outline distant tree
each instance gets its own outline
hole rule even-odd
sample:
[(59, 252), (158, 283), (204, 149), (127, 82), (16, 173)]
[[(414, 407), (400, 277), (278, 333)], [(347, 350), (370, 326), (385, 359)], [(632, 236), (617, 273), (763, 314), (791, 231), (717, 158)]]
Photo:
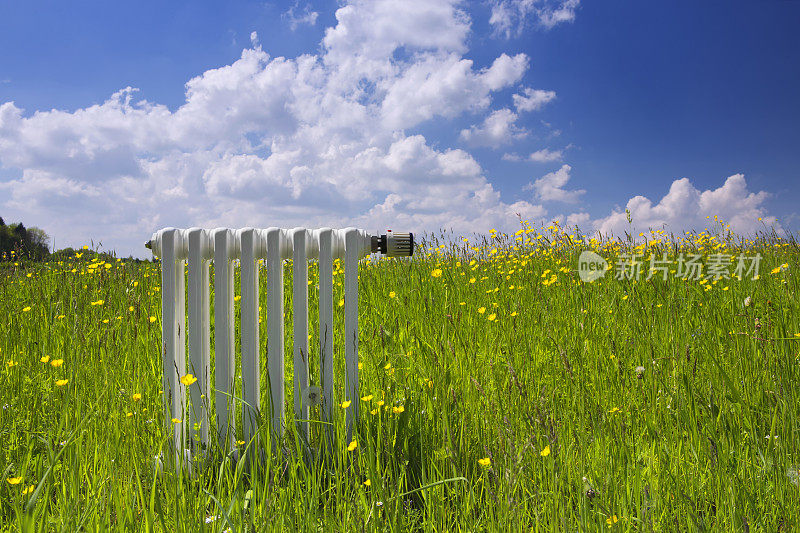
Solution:
[(46, 232), (39, 228), (33, 227), (27, 230), (22, 222), (6, 225), (2, 218), (0, 218), (0, 257), (10, 258), (12, 250), (18, 256), (27, 255), (30, 259), (39, 260), (46, 258), (49, 254), (49, 243), (50, 239)]

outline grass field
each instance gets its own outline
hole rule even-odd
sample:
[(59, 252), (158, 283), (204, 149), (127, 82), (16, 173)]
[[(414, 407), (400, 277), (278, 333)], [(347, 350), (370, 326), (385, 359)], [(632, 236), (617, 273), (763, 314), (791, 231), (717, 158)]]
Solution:
[[(383, 260), (364, 264), (360, 273), (361, 420), (353, 443), (340, 436), (333, 452), (311, 461), (289, 427), (283, 453), (272, 455), (251, 475), (230, 459), (197, 461), (195, 476), (153, 473), (153, 459), (165, 446), (161, 389), (159, 264), (121, 261), (86, 250), (60, 263), (30, 263), (11, 257), (0, 263), (0, 523), (2, 530), (260, 531), (264, 530), (429, 531), (792, 531), (800, 526), (800, 404), (800, 314), (797, 242), (766, 233), (752, 241), (741, 239), (718, 223), (715, 230), (674, 239), (658, 233), (639, 236), (635, 245), (612, 241), (583, 243), (559, 227), (521, 229), (517, 234), (453, 239), (448, 235), (430, 236), (412, 260)], [(723, 253), (732, 274), (739, 254), (762, 256), (757, 278), (681, 279), (677, 261), (678, 254), (700, 254), (706, 265)], [(612, 264), (632, 251), (644, 255), (640, 279), (616, 279), (614, 268), (600, 281), (582, 283), (577, 276), (578, 253), (591, 247)], [(665, 254), (676, 263), (647, 281), (648, 256)], [(343, 381), (342, 343), (337, 339), (337, 392), (341, 398)], [(291, 327), (287, 327), (286, 380), (291, 385)], [(342, 297), (343, 273), (337, 268), (335, 301)], [(312, 423), (312, 448), (319, 448), (320, 424)], [(314, 332), (316, 293), (312, 284), (310, 329)], [(269, 451), (269, 427), (262, 426), (260, 446)], [(318, 381), (316, 354), (312, 351), (312, 381)], [(287, 385), (287, 412), (291, 414), (292, 390)], [(334, 307), (341, 328), (343, 307)]]

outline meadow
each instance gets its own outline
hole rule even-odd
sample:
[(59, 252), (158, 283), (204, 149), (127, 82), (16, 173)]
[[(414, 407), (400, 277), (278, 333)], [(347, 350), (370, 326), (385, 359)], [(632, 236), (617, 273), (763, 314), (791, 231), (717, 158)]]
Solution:
[[(153, 460), (166, 446), (161, 389), (159, 263), (125, 261), (87, 248), (61, 261), (35, 262), (5, 256), (0, 267), (0, 531), (281, 531), (791, 531), (800, 526), (800, 407), (800, 305), (797, 269), (800, 252), (797, 241), (768, 231), (746, 240), (718, 221), (706, 232), (675, 236), (658, 231), (622, 239), (588, 240), (555, 224), (537, 229), (524, 223), (518, 232), (461, 238), (445, 233), (428, 236), (413, 258), (364, 261), (359, 276), (361, 418), (352, 442), (344, 438), (340, 407), (333, 450), (321, 451), (322, 424), (312, 421), (310, 443), (298, 440), (291, 419), (281, 453), (272, 454), (267, 421), (258, 430), (265, 460), (250, 472), (221, 449), (196, 461), (192, 476), (171, 469), (156, 474)], [(623, 276), (613, 266), (602, 279), (587, 284), (578, 278), (578, 255), (592, 249), (614, 265), (637, 253), (641, 276)], [(704, 265), (725, 265), (718, 276), (682, 276), (679, 254), (697, 254)], [(291, 327), (286, 327), (286, 411), (291, 414)], [(336, 395), (343, 394), (343, 349), (336, 337)], [(758, 271), (737, 271), (739, 258), (760, 256)], [(316, 288), (312, 282), (310, 330), (316, 346)], [(670, 263), (647, 280), (651, 254)], [(335, 268), (335, 303), (343, 296), (343, 270)], [(311, 378), (318, 385), (317, 353), (311, 351)], [(286, 290), (286, 320), (291, 324), (291, 290)], [(335, 319), (341, 329), (344, 308), (335, 304)], [(291, 265), (286, 265), (285, 280), (291, 287)]]

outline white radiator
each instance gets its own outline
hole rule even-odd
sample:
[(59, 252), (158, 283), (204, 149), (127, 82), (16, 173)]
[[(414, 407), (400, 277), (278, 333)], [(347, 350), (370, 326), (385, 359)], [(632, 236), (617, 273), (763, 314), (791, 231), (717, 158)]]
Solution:
[[(280, 442), (284, 432), (284, 300), (283, 259), (293, 259), (293, 312), (294, 417), (299, 432), (308, 437), (308, 405), (303, 405), (302, 396), (309, 386), (308, 355), (308, 261), (317, 260), (319, 265), (319, 366), (323, 421), (332, 422), (334, 378), (333, 373), (333, 261), (337, 258), (345, 260), (345, 399), (351, 402), (346, 410), (346, 424), (349, 442), (359, 408), (358, 373), (358, 261), (370, 253), (376, 252), (391, 256), (410, 256), (413, 251), (413, 234), (389, 232), (382, 236), (372, 236), (359, 229), (273, 229), (163, 229), (155, 233), (146, 245), (162, 262), (162, 345), (165, 424), (178, 460), (184, 458), (188, 437), (200, 441), (205, 448), (209, 443), (209, 402), (211, 391), (215, 392), (216, 437), (223, 451), (235, 441), (235, 417), (239, 413), (233, 397), (242, 397), (241, 415), (242, 433), (247, 444), (255, 437), (258, 419), (262, 410), (260, 383), (262, 344), (259, 334), (259, 320), (264, 313), (267, 324), (266, 355), (270, 388), (268, 406), (273, 442)], [(235, 354), (234, 263), (238, 258), (241, 266), (241, 393), (234, 389)], [(215, 373), (213, 384), (210, 369), (210, 292), (209, 263), (215, 263), (214, 288)], [(264, 261), (267, 278), (266, 307), (259, 313), (259, 259)], [(190, 397), (187, 403), (185, 386), (180, 380), (190, 373), (198, 380), (188, 386)], [(188, 262), (189, 302), (185, 301), (185, 266)], [(186, 356), (186, 312), (188, 308), (188, 362)]]

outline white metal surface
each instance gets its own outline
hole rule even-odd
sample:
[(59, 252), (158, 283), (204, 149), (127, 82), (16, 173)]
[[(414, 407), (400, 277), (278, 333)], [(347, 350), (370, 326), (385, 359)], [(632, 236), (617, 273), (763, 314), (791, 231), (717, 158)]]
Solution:
[(237, 256), (237, 249), (233, 233), (230, 229), (219, 228), (213, 231), (215, 273), (214, 277), (215, 347), (215, 374), (214, 378), (217, 437), (221, 449), (226, 449), (235, 441), (235, 424), (234, 381), (235, 362), (234, 357), (234, 334), (235, 328), (234, 301), (234, 270), (232, 262)]
[[(243, 401), (242, 410), (242, 430), (244, 441), (249, 444), (255, 435), (260, 413), (260, 357), (259, 322), (260, 318), (259, 307), (259, 267), (258, 262), (263, 246), (260, 232), (252, 228), (244, 228), (237, 233), (241, 244), (241, 264), (240, 279), (241, 305), (240, 309), (242, 394)], [(255, 441), (250, 448), (255, 449)]]
[[(242, 435), (248, 443), (255, 437), (261, 413), (268, 409), (273, 442), (279, 444), (285, 431), (284, 344), (284, 300), (283, 259), (293, 259), (293, 403), (292, 416), (300, 432), (308, 437), (308, 407), (303, 401), (310, 382), (309, 349), (308, 262), (317, 258), (319, 269), (319, 306), (318, 313), (320, 373), (318, 383), (322, 390), (322, 415), (324, 421), (333, 422), (335, 405), (333, 352), (334, 312), (333, 259), (345, 260), (345, 398), (351, 402), (345, 413), (349, 440), (358, 412), (358, 261), (370, 252), (371, 236), (358, 229), (261, 229), (247, 228), (237, 231), (224, 228), (179, 230), (168, 228), (153, 234), (151, 249), (162, 261), (162, 323), (165, 414), (166, 424), (171, 433), (177, 457), (182, 457), (189, 429), (198, 424), (199, 439), (205, 446), (209, 439), (209, 407), (212, 388), (210, 371), (209, 262), (214, 259), (214, 343), (215, 369), (213, 382), (218, 443), (225, 449), (236, 441), (237, 406), (234, 397), (242, 397)], [(234, 261), (241, 258), (241, 394), (235, 390), (235, 368)], [(266, 320), (269, 399), (263, 398), (260, 390), (263, 346), (259, 326), (262, 317)], [(184, 267), (187, 259), (189, 282), (189, 371), (186, 366)], [(259, 305), (259, 277), (261, 260), (266, 264), (267, 289), (265, 312)], [(198, 380), (189, 386), (191, 420), (186, 420), (187, 408), (186, 391), (179, 378), (192, 373)]]
[(197, 381), (189, 386), (191, 405), (190, 429), (193, 443), (198, 436), (203, 449), (209, 444), (209, 421), (207, 408), (210, 404), (210, 339), (209, 264), (212, 254), (209, 235), (200, 228), (193, 228), (188, 231), (188, 250), (189, 300), (188, 304), (189, 326), (189, 373), (193, 374)]

